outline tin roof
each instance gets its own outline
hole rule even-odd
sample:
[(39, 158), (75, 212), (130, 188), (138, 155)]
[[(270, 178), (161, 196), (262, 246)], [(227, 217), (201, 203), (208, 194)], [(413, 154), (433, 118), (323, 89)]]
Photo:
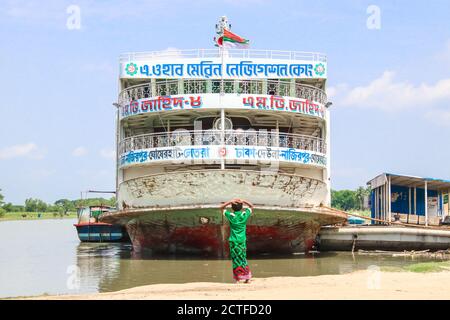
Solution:
[(404, 186), (411, 187), (423, 187), (426, 180), (428, 189), (433, 190), (450, 189), (450, 180), (415, 176), (398, 174), (386, 173), (382, 173), (366, 183), (373, 188), (375, 188), (385, 183), (389, 177), (391, 180), (391, 184), (394, 185)]

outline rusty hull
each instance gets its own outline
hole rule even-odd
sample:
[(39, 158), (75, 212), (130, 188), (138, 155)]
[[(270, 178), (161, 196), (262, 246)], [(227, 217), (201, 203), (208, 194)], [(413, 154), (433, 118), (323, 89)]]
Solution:
[[(146, 250), (148, 252), (156, 254), (184, 254), (219, 257), (228, 257), (228, 246), (229, 226), (225, 219), (217, 208), (179, 209), (174, 208), (170, 210), (126, 210), (114, 213), (109, 213), (101, 217), (102, 221), (106, 221), (124, 224), (136, 251)], [(345, 221), (346, 217), (343, 213), (332, 212), (318, 208), (305, 209), (301, 211), (272, 208), (270, 210), (255, 208), (254, 212), (248, 222), (247, 229), (249, 254), (266, 253), (283, 253), (306, 252), (311, 249), (321, 226), (339, 223)]]
[(118, 198), (118, 211), (104, 214), (99, 218), (102, 222), (121, 224), (126, 227), (135, 250), (147, 249), (153, 253), (174, 254), (191, 254), (224, 257), (228, 255), (228, 243), (229, 227), (218, 207), (220, 203), (235, 197), (246, 199), (254, 203), (255, 209), (247, 227), (249, 253), (280, 253), (303, 252), (311, 249), (321, 226), (339, 223), (345, 221), (346, 215), (321, 207), (327, 201), (328, 187), (323, 181), (298, 175), (266, 171), (236, 170), (232, 169), (222, 170), (202, 170), (179, 171), (135, 177), (122, 182), (119, 187)]

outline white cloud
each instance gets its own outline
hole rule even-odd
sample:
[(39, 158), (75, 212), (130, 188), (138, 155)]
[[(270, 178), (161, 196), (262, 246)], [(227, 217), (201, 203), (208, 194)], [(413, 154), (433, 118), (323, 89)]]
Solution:
[(76, 148), (72, 151), (72, 155), (76, 157), (79, 157), (87, 155), (88, 151), (85, 147), (81, 146), (80, 146)]
[(39, 148), (36, 144), (32, 143), (27, 143), (25, 144), (20, 144), (0, 149), (0, 160), (4, 160), (13, 158), (22, 157), (26, 157), (32, 159), (40, 159), (44, 158), (44, 151)]
[(440, 102), (450, 99), (450, 78), (440, 80), (433, 84), (422, 83), (418, 86), (406, 81), (395, 81), (395, 72), (389, 71), (385, 71), (381, 76), (375, 79), (368, 84), (351, 88), (344, 84), (328, 88), (335, 100), (334, 104), (338, 106), (343, 106), (367, 108), (376, 108), (388, 111), (393, 111), (406, 108), (418, 108), (435, 105)]
[(115, 150), (107, 149), (108, 148), (104, 148), (100, 150), (100, 155), (104, 158), (108, 159), (115, 160), (116, 155)]
[(335, 97), (339, 97), (339, 94), (340, 96), (342, 92), (347, 92), (348, 90), (348, 85), (346, 84), (339, 84), (335, 86), (331, 86), (327, 88), (327, 96), (329, 100), (333, 100)]

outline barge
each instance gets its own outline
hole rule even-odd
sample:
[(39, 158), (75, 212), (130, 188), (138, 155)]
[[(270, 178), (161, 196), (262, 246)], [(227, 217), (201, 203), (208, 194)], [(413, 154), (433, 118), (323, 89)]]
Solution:
[(391, 173), (383, 173), (370, 180), (368, 184), (371, 188), (370, 202), (371, 216), (365, 221), (371, 221), (371, 225), (361, 226), (323, 227), (318, 238), (318, 248), (325, 251), (362, 249), (367, 250), (388, 250), (392, 251), (407, 250), (446, 250), (450, 248), (450, 209), (449, 204), (450, 180)]
[(419, 250), (446, 250), (450, 248), (450, 228), (425, 228), (402, 225), (383, 226), (379, 225), (371, 225), (367, 226), (328, 227), (323, 227), (320, 232), (317, 245), (318, 249), (322, 251), (344, 251), (367, 250), (402, 251)]

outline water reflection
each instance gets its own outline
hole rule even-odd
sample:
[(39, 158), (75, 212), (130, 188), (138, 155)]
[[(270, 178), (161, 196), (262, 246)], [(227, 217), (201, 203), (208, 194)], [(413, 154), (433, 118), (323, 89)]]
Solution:
[[(137, 286), (162, 283), (206, 282), (232, 282), (231, 260), (205, 259), (195, 257), (158, 257), (135, 253), (130, 245), (117, 243), (102, 244), (88, 243), (80, 243), (76, 235), (72, 220), (37, 220), (35, 221), (22, 221), (0, 222), (0, 297), (26, 296), (30, 295), (99, 292), (114, 291)], [(398, 267), (427, 260), (407, 257), (394, 257), (386, 255), (364, 255), (345, 253), (321, 253), (305, 255), (273, 256), (264, 255), (249, 257), (250, 266), (255, 277), (298, 276), (312, 276), (326, 274), (338, 274), (367, 269), (370, 265)], [(78, 270), (76, 282), (69, 281), (75, 276), (67, 270)], [(80, 285), (75, 288), (71, 287), (72, 282)]]
[(110, 243), (81, 243), (77, 246), (76, 255), (76, 263), (78, 267), (79, 277), (80, 291), (85, 292), (99, 292), (100, 288), (100, 283), (106, 279), (115, 278), (119, 277), (120, 269), (120, 260), (123, 254), (131, 251), (131, 246), (127, 246), (120, 244)]
[[(232, 283), (231, 261), (219, 259), (203, 259), (195, 257), (156, 257), (133, 252), (131, 245), (115, 244), (79, 244), (77, 251), (77, 259), (82, 275), (83, 288), (100, 292), (116, 291), (132, 287), (162, 283), (213, 282)], [(405, 258), (395, 258), (388, 256), (353, 255), (346, 252), (326, 252), (328, 253), (302, 254), (283, 256), (254, 256), (249, 259), (250, 266), (255, 277), (262, 278), (266, 277), (289, 276), (295, 277), (304, 276), (312, 276), (328, 274), (341, 274), (366, 269), (371, 265), (399, 267), (418, 261)]]

